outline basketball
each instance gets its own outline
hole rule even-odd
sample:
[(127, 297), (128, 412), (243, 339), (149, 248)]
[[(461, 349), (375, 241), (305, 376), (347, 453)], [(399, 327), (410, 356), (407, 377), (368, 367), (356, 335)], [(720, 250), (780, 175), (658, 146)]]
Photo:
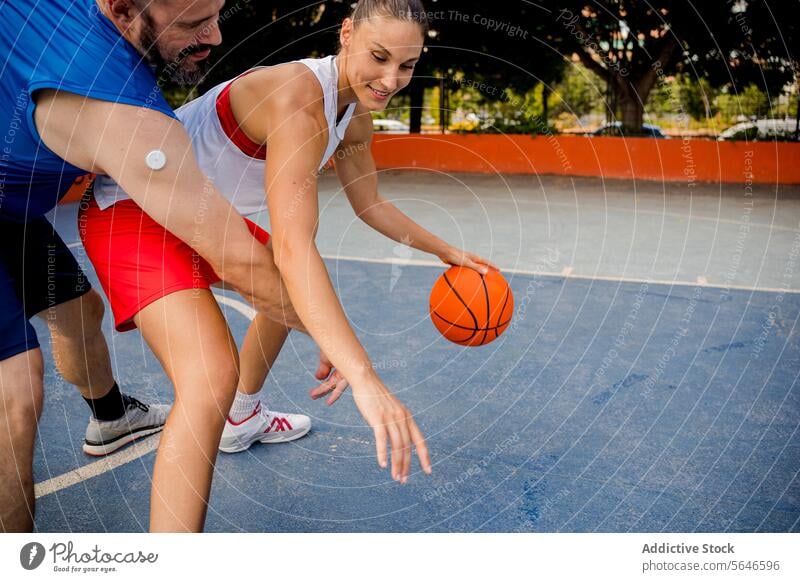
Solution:
[(457, 344), (467, 346), (478, 346), (485, 345), (493, 341), (503, 333), (511, 321), (514, 305), (513, 294), (505, 279), (499, 271), (491, 269), (485, 276), (474, 270), (458, 266), (453, 266), (440, 276), (431, 290), (429, 307), (430, 315), (434, 325), (445, 338)]

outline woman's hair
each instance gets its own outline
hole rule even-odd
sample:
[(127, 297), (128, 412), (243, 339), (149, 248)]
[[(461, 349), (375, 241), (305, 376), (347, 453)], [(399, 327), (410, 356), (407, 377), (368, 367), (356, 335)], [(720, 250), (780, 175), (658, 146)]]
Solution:
[(356, 26), (361, 21), (376, 16), (385, 16), (404, 21), (413, 22), (417, 23), (421, 27), (423, 34), (427, 33), (429, 24), (426, 11), (421, 0), (359, 0), (356, 5), (352, 13), (351, 18)]

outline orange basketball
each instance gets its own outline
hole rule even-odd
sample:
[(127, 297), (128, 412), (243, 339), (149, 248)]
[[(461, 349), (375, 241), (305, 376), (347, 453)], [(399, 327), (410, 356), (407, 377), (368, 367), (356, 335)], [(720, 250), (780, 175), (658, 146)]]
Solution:
[(513, 294), (505, 279), (500, 272), (492, 269), (484, 276), (474, 270), (465, 267), (453, 266), (444, 273), (435, 283), (430, 294), (430, 316), (435, 326), (445, 338), (460, 345), (471, 346), (486, 345), (501, 335), (508, 326), (512, 317), (514, 305)]

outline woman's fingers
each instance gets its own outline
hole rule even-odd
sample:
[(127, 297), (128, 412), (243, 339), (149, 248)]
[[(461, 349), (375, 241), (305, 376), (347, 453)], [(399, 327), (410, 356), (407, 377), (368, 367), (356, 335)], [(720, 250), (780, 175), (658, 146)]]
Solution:
[(475, 254), (463, 252), (459, 260), (452, 261), (452, 264), (463, 266), (474, 270), (484, 275), (486, 275), (490, 269), (500, 270), (495, 264), (488, 260)]
[(409, 430), (407, 425), (408, 417), (406, 414), (398, 424), (402, 440), (403, 447), (400, 452), (402, 460), (400, 479), (400, 483), (405, 484), (407, 481), (408, 475), (410, 471), (412, 446)]
[(376, 452), (378, 463), (381, 468), (386, 468), (388, 464), (387, 441), (387, 431), (385, 425), (381, 425), (374, 427), (374, 433), (376, 445)]
[(469, 254), (469, 258), (475, 263), (487, 268), (493, 269), (499, 271), (500, 269), (495, 264), (488, 260), (482, 257), (473, 254)]
[(391, 464), (392, 478), (399, 481), (402, 475), (403, 459), (402, 455), (403, 443), (401, 432), (396, 422), (390, 421), (386, 426), (389, 436), (391, 444)]
[(489, 271), (489, 267), (483, 264), (479, 263), (475, 261), (471, 261), (467, 266), (472, 269), (477, 271), (483, 275), (487, 275)]
[(424, 438), (421, 431), (414, 420), (413, 417), (409, 416), (408, 421), (410, 436), (417, 453), (423, 471), (427, 474), (432, 474), (432, 469), (428, 449)]
[[(377, 393), (370, 394), (368, 390), (354, 390), (354, 400), (362, 415), (372, 428), (375, 436), (376, 454), (381, 468), (390, 467), (392, 479), (405, 484), (412, 469), (413, 449), (416, 447), (421, 467), (425, 473), (430, 474), (432, 469), (428, 451), (423, 435), (408, 409), (384, 388), (380, 387)], [(345, 382), (337, 385), (328, 402), (333, 403), (349, 385)]]

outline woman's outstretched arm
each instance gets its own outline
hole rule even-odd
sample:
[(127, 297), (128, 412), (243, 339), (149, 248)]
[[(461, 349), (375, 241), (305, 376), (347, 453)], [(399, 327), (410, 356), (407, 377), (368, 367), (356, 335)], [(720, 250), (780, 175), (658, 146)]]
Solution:
[(318, 219), (317, 168), (327, 137), (326, 128), (316, 116), (313, 101), (307, 108), (299, 107), (296, 99), (286, 98), (271, 99), (269, 119), (284, 120), (269, 129), (267, 143), (266, 185), (275, 259), (293, 306), (313, 339), (352, 386), (354, 399), (362, 415), (374, 430), (379, 465), (386, 467), (388, 463), (387, 446), (391, 445), (392, 478), (405, 482), (410, 469), (412, 447), (416, 447), (423, 470), (429, 473), (431, 468), (425, 441), (410, 412), (389, 390), (378, 377), (365, 350), (350, 326), (314, 240)]

